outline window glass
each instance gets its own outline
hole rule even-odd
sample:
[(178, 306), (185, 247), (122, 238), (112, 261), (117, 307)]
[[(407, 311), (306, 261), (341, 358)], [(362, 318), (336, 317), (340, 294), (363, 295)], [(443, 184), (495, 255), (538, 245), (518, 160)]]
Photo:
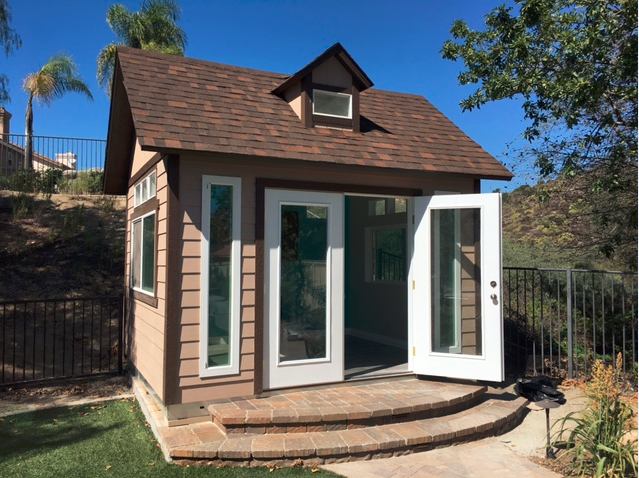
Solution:
[(232, 186), (222, 185), (211, 185), (210, 202), (209, 273), (208, 341), (208, 367), (230, 365), (231, 360), (229, 346), (231, 339), (231, 312), (232, 264), (231, 260), (232, 242)]
[(321, 115), (332, 116), (346, 118), (352, 118), (351, 111), (352, 96), (348, 94), (338, 93), (320, 90), (314, 90), (313, 99), (313, 113)]
[(142, 218), (134, 220), (132, 227), (131, 277), (131, 285), (134, 289), (144, 291), (153, 294), (154, 290), (155, 270), (155, 212)]
[(407, 209), (405, 198), (377, 198), (369, 200), (369, 205), (368, 210), (369, 216), (381, 216), (389, 214), (406, 213)]
[(154, 171), (149, 177), (149, 193), (148, 195), (149, 199), (156, 196), (156, 174)]
[(283, 332), (279, 354), (281, 362), (300, 360), (325, 358), (327, 354), (327, 295), (328, 219), (328, 208), (323, 206), (281, 205), (281, 212), (280, 315), (280, 328)]
[(132, 246), (131, 265), (132, 287), (136, 289), (140, 288), (141, 280), (141, 264), (142, 242), (136, 238), (141, 237), (142, 225), (142, 221), (138, 220), (133, 223), (132, 237), (133, 236)]
[(156, 172), (154, 171), (138, 184), (135, 187), (134, 206), (136, 207), (142, 204), (148, 200), (156, 196)]
[(373, 230), (372, 239), (373, 255), (372, 253), (373, 267), (373, 281), (406, 281), (406, 230), (403, 226)]
[(240, 356), (241, 278), (241, 180), (237, 178), (217, 176), (203, 176), (202, 181), (202, 280), (200, 337), (200, 376), (220, 376), (239, 373)]
[(148, 199), (148, 182), (149, 181), (145, 180), (141, 183), (141, 203), (146, 202)]
[(142, 256), (142, 289), (153, 294), (154, 288), (155, 266), (155, 214), (151, 214), (143, 219)]

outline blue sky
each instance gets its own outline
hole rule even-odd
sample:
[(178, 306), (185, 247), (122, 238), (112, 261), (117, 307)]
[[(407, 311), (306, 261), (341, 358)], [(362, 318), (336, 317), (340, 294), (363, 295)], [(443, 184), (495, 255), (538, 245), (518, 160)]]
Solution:
[[(325, 0), (319, 1), (239, 0), (227, 1), (181, 0), (182, 17), (179, 23), (188, 35), (187, 56), (200, 59), (282, 73), (294, 73), (336, 42), (341, 42), (378, 88), (423, 95), (483, 148), (513, 169), (504, 154), (509, 144), (519, 142), (525, 125), (519, 101), (504, 101), (484, 106), (481, 110), (463, 113), (458, 103), (472, 92), (472, 87), (459, 87), (456, 77), (463, 65), (441, 59), (440, 51), (454, 20), (458, 18), (466, 20), (472, 28), (482, 28), (484, 16), (502, 0), (449, 0), (444, 2), (431, 0)], [(93, 102), (72, 93), (48, 106), (36, 106), (34, 113), (35, 135), (106, 139), (110, 100), (96, 82), (96, 57), (101, 48), (116, 39), (105, 21), (106, 10), (114, 1), (98, 0), (9, 0), (13, 18), (11, 25), (22, 38), (23, 46), (8, 58), (0, 57), (0, 70), (9, 77), (11, 102), (4, 107), (13, 114), (11, 133), (24, 134), (25, 94), (21, 91), (22, 80), (27, 74), (40, 68), (52, 54), (61, 51), (71, 54), (95, 97)], [(525, 178), (519, 178), (511, 183), (487, 181), (482, 188), (485, 193), (499, 187), (504, 191), (511, 190)], [(139, 10), (141, 0), (120, 2), (132, 10)]]

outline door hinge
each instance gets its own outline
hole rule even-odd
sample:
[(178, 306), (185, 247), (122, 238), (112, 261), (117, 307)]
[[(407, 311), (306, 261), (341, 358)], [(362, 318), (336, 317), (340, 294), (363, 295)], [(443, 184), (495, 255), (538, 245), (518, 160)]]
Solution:
[(412, 223), (414, 226), (415, 222), (415, 215), (412, 215)]
[(415, 356), (416, 356), (416, 347), (413, 347), (412, 350), (412, 355)]
[(415, 290), (415, 282), (413, 279), (412, 284), (412, 289)]

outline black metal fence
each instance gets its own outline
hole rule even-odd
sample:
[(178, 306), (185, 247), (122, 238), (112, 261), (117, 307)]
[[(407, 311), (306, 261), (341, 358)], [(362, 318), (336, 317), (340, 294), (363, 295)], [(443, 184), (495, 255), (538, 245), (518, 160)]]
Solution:
[(57, 299), (30, 301), (0, 302), (0, 357), (2, 361), (0, 371), (0, 384), (5, 385), (30, 381), (88, 376), (102, 374), (121, 373), (123, 356), (123, 298), (119, 297), (68, 299)]
[(613, 365), (618, 353), (623, 354), (623, 372), (633, 376), (637, 375), (637, 273), (563, 269), (506, 268), (504, 270), (504, 309), (505, 359), (507, 371), (513, 374), (541, 374), (571, 378), (586, 377), (597, 359)]
[(106, 144), (105, 140), (38, 136), (32, 136), (32, 168), (27, 168), (27, 136), (23, 135), (0, 135), (0, 189), (4, 189), (25, 192), (43, 192), (52, 193), (59, 192), (73, 194), (92, 194), (101, 193)]

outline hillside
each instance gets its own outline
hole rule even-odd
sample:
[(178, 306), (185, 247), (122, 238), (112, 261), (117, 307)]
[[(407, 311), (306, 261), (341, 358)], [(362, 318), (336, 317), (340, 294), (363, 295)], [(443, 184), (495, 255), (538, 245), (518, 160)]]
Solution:
[(0, 300), (27, 300), (51, 298), (94, 297), (120, 294), (123, 289), (125, 214), (124, 198), (102, 196), (30, 195), (0, 191)]
[[(620, 270), (637, 270), (637, 237), (636, 222), (633, 230), (632, 226), (621, 229), (620, 223), (624, 221), (625, 210), (609, 211), (610, 226), (604, 227), (594, 221), (593, 208), (583, 197), (590, 192), (585, 188), (579, 189), (563, 181), (550, 181), (533, 186), (523, 186), (510, 193), (503, 194), (503, 226), (504, 266), (574, 268)], [(621, 244), (609, 259), (601, 251), (614, 228), (618, 228), (622, 238)], [(602, 202), (595, 207), (606, 207), (605, 198), (598, 198)], [(628, 211), (636, 210), (636, 205), (628, 204)]]
[[(124, 198), (107, 196), (29, 195), (0, 191), (0, 300), (28, 300), (50, 298), (94, 297), (120, 294), (123, 290), (125, 215)], [(504, 265), (522, 267), (565, 267), (627, 270), (636, 269), (637, 259), (636, 236), (613, 259), (608, 259), (600, 253), (596, 226), (571, 195), (562, 193), (561, 184), (548, 183), (534, 187), (524, 186), (503, 196), (503, 219)]]

